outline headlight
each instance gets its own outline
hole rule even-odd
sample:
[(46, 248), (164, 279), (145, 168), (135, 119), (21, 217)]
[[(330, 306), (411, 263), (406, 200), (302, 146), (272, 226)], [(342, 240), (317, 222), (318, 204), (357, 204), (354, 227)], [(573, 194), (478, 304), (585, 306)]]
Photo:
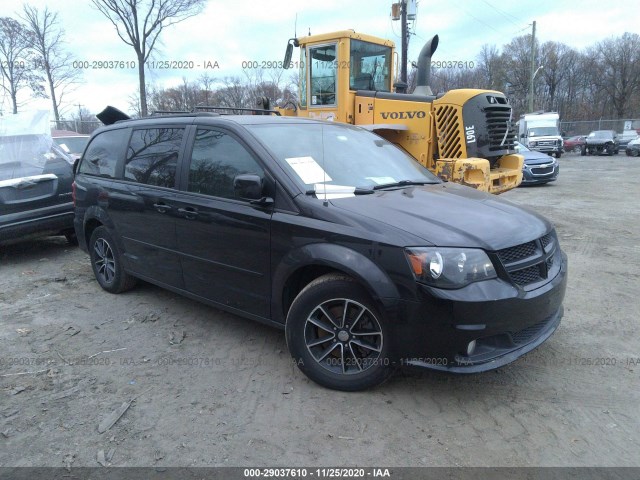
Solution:
[(405, 250), (410, 266), (417, 281), (442, 288), (460, 288), (473, 282), (496, 278), (495, 268), (485, 252), (478, 249), (445, 248), (437, 247), (410, 247)]

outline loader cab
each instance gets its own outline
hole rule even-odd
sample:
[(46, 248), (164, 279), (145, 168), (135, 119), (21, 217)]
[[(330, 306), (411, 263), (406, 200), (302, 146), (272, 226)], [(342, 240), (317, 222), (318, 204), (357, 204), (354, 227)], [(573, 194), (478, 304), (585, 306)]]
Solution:
[[(394, 50), (393, 42), (362, 34), (350, 30), (294, 39), (293, 44), (300, 47), (300, 58), (297, 65), (299, 69), (299, 101), (296, 115), (354, 124), (354, 101), (356, 92), (360, 90), (390, 92), (394, 74), (393, 66)], [(294, 66), (295, 62), (284, 62), (288, 66)]]

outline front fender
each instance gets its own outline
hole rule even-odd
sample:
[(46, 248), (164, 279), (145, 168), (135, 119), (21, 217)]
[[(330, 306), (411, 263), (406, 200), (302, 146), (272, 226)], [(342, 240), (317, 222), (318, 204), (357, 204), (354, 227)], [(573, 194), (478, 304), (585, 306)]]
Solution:
[(397, 305), (400, 295), (395, 285), (386, 273), (369, 258), (352, 249), (339, 245), (324, 243), (314, 243), (299, 247), (289, 252), (280, 262), (274, 270), (272, 285), (272, 316), (275, 321), (285, 323), (285, 317), (283, 305), (283, 294), (284, 288), (289, 278), (301, 269), (311, 266), (323, 266), (342, 272), (356, 279), (370, 294), (375, 302), (384, 310), (388, 311)]

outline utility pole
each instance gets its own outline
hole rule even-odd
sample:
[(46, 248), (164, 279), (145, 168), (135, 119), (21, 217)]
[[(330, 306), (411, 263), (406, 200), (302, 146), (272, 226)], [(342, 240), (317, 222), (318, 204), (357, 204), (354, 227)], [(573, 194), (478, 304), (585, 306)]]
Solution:
[(536, 22), (534, 19), (532, 26), (531, 52), (530, 78), (529, 104), (529, 112), (533, 112), (533, 105), (534, 89), (535, 65), (535, 45), (536, 47), (535, 38), (536, 26)]
[[(401, 20), (401, 41), (400, 64), (400, 75), (399, 82), (394, 85), (398, 93), (405, 93), (407, 89), (407, 62), (409, 37), (408, 20), (415, 20), (415, 0), (400, 0), (399, 2), (392, 5), (392, 12), (393, 20)], [(408, 12), (409, 6), (409, 2), (411, 2), (411, 12)], [(400, 14), (398, 19), (398, 9)]]
[(401, 0), (401, 22), (402, 26), (401, 57), (401, 68), (400, 81), (407, 85), (407, 62), (408, 40), (407, 10), (407, 0)]

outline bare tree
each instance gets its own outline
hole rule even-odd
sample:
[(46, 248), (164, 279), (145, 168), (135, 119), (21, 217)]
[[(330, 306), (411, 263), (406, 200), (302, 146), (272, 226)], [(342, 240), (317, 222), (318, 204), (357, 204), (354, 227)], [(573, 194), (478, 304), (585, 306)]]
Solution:
[(481, 51), (478, 55), (478, 63), (477, 68), (480, 75), (481, 84), (477, 87), (497, 90), (502, 90), (507, 82), (505, 78), (504, 66), (498, 50), (496, 46), (490, 46), (486, 44), (481, 47)]
[(1, 87), (11, 100), (13, 114), (17, 113), (19, 104), (17, 98), (19, 91), (29, 86), (35, 96), (44, 96), (44, 90), (40, 82), (42, 78), (33, 70), (34, 62), (32, 47), (33, 43), (33, 34), (19, 22), (9, 17), (1, 17), (0, 22), (0, 74), (2, 82)]
[(198, 79), (202, 87), (201, 89), (203, 96), (202, 103), (205, 105), (209, 105), (210, 100), (212, 93), (212, 88), (214, 84), (214, 78), (207, 73), (201, 75)]
[(630, 112), (628, 107), (633, 96), (640, 94), (640, 35), (633, 33), (624, 33), (621, 37), (608, 39), (598, 43), (592, 51), (596, 67), (593, 72), (592, 81), (609, 100), (612, 112), (618, 118), (622, 118)]
[(32, 33), (35, 66), (43, 70), (45, 75), (52, 104), (54, 115), (56, 122), (60, 121), (59, 109), (64, 95), (74, 83), (78, 82), (80, 75), (80, 70), (72, 68), (72, 56), (67, 52), (63, 52), (64, 36), (64, 31), (60, 26), (58, 19), (58, 13), (50, 10), (46, 6), (42, 12), (26, 3), (23, 7), (23, 19)]
[(138, 67), (140, 100), (140, 112), (142, 116), (147, 116), (147, 100), (145, 80), (145, 63), (149, 58), (163, 29), (198, 14), (201, 10), (206, 0), (90, 0), (103, 15), (109, 19), (116, 29), (117, 34), (124, 43), (133, 47), (136, 54)]

